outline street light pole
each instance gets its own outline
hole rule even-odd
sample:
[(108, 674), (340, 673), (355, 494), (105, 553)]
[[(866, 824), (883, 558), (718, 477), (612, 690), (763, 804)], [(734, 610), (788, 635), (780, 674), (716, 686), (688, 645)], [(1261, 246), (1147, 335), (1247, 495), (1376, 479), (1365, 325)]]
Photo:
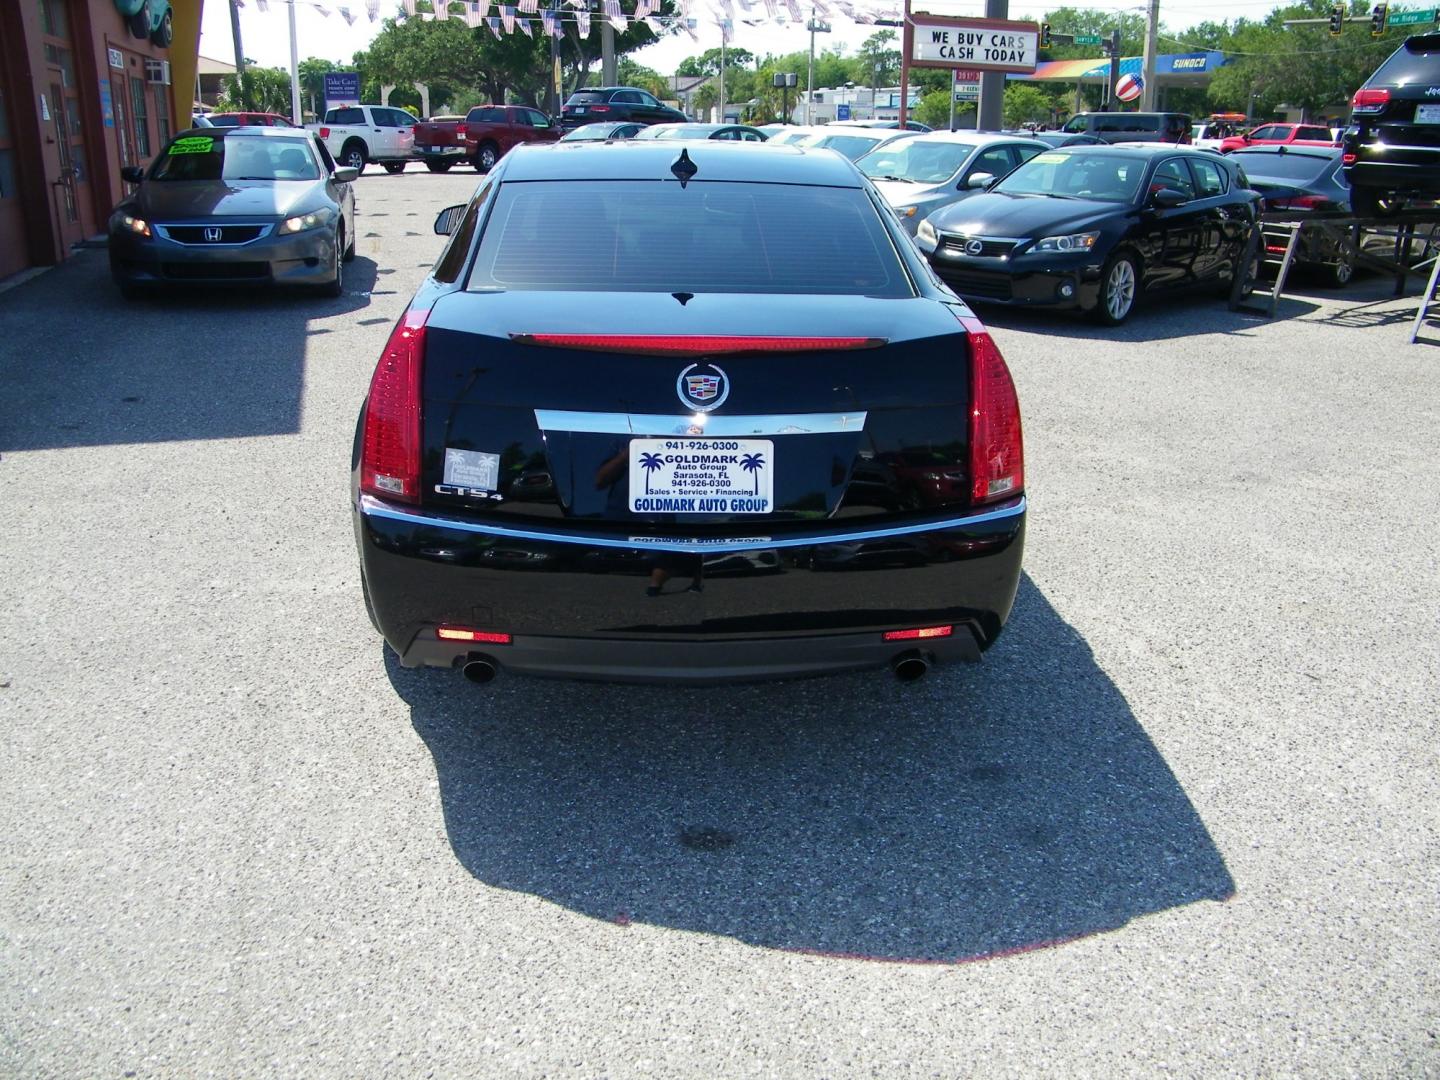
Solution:
[(300, 86), (298, 72), (298, 45), (295, 8), (295, 0), (290, 0), (289, 7), (290, 58), (291, 62), (291, 101), (293, 122), (298, 125), (303, 124), (303, 114), (301, 106)]
[(247, 110), (251, 107), (244, 77), (245, 69), (238, 5), (238, 0), (229, 0), (232, 33), (234, 47), (237, 84), (241, 108)]

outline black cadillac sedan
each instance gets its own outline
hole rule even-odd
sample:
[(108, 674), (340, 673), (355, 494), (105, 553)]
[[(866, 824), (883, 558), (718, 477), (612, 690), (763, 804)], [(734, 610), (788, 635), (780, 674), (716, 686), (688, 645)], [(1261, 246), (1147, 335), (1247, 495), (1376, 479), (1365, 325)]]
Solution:
[(338, 167), (316, 135), (299, 128), (242, 127), (194, 129), (180, 134), (162, 150), (147, 171), (135, 166), (122, 170), (123, 179), (139, 187), (118, 204), (108, 223), (111, 274), (125, 296), (183, 283), (312, 286), (333, 297), (343, 294), (343, 263), (355, 255), (354, 169)]
[(1260, 196), (1246, 186), (1243, 173), (1232, 163), (1215, 154), (1163, 144), (1136, 144), (1125, 146), (1055, 148), (1031, 158), (981, 194), (937, 212), (920, 224), (915, 241), (937, 272), (963, 298), (995, 302), (1083, 310), (1107, 325), (1125, 321), (1143, 292), (1211, 285), (1227, 288), (1242, 265), (1252, 231), (1257, 227)]
[(980, 321), (934, 278), (875, 190), (838, 154), (792, 147), (637, 141), (514, 149), (467, 204), (443, 212), (435, 228), (452, 239), (389, 337), (357, 422), (351, 494), (364, 597), (374, 624), (404, 665), (458, 668), (479, 683), (503, 671), (612, 680), (707, 682), (822, 673), (875, 665), (914, 679), (937, 660), (977, 659), (1005, 625), (1019, 581), (1026, 508), (1019, 407), (1007, 365)]

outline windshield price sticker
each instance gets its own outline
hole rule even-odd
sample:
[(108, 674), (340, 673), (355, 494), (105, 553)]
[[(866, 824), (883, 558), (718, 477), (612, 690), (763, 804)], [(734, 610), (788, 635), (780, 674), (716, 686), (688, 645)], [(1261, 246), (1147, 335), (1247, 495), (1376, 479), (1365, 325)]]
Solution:
[(722, 514), (765, 514), (773, 511), (774, 448), (772, 440), (683, 438), (679, 439), (631, 439), (629, 453), (629, 500), (632, 513)]
[(169, 149), (168, 156), (174, 156), (187, 154), (208, 153), (213, 150), (214, 138), (206, 136), (186, 136), (176, 139)]

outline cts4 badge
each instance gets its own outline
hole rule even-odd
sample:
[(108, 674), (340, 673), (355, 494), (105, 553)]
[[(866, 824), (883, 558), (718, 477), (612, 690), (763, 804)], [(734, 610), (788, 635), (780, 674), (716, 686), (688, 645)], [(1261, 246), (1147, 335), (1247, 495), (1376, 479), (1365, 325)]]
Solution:
[(728, 376), (722, 369), (714, 365), (691, 364), (681, 372), (676, 385), (678, 397), (687, 408), (700, 413), (712, 411), (724, 403), (730, 393), (730, 384)]

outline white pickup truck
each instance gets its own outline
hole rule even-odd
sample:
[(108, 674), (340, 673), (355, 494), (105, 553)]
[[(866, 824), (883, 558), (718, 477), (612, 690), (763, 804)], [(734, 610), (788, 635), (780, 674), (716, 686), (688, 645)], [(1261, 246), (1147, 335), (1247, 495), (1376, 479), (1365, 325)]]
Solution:
[(390, 173), (400, 173), (413, 155), (415, 118), (401, 109), (375, 105), (357, 105), (331, 108), (325, 114), (323, 123), (307, 125), (309, 130), (316, 131), (338, 164), (363, 172), (367, 163), (378, 162)]

